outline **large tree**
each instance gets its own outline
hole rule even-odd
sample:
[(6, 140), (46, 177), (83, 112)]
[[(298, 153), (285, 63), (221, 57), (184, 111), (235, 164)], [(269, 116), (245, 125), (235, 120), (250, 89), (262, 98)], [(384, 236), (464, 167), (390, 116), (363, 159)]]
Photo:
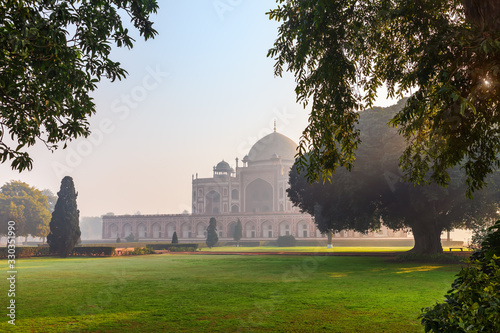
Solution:
[(105, 0), (101, 1), (79, 0), (26, 1), (12, 0), (0, 0), (0, 162), (10, 160), (12, 167), (20, 171), (32, 168), (32, 160), (29, 155), (23, 148), (34, 145), (37, 141), (41, 141), (50, 149), (56, 149), (60, 143), (82, 136), (87, 137), (90, 133), (88, 118), (95, 113), (95, 106), (90, 93), (97, 88), (97, 84), (104, 76), (112, 81), (124, 78), (127, 73), (118, 62), (111, 60), (110, 55), (112, 45), (131, 48), (134, 40), (122, 22), (122, 17), (129, 17), (133, 25), (146, 40), (153, 37), (157, 33), (152, 27), (150, 16), (158, 7), (156, 0)]
[(315, 222), (321, 232), (336, 231), (348, 229), (362, 232), (379, 228), (382, 220), (384, 224), (393, 229), (408, 228), (412, 230), (415, 241), (415, 245), (412, 251), (422, 253), (436, 253), (442, 251), (440, 236), (442, 231), (460, 227), (468, 227), (476, 220), (484, 218), (493, 218), (497, 216), (499, 195), (497, 184), (500, 180), (499, 172), (489, 175), (492, 185), (486, 189), (477, 192), (473, 200), (467, 199), (464, 194), (467, 188), (464, 183), (465, 173), (457, 167), (448, 171), (451, 176), (450, 186), (444, 188), (437, 185), (415, 185), (401, 181), (398, 165), (398, 157), (404, 149), (404, 140), (395, 129), (387, 127), (387, 121), (405, 105), (403, 101), (398, 105), (388, 108), (378, 108), (361, 112), (358, 126), (363, 142), (360, 146), (351, 172), (341, 168), (331, 176), (331, 182), (318, 182), (309, 184), (303, 172), (298, 174), (295, 165), (290, 174), (290, 186), (288, 194), (292, 202), (315, 217)]
[(50, 246), (50, 253), (56, 253), (61, 257), (67, 257), (71, 252), (78, 241), (81, 235), (79, 224), (79, 211), (77, 208), (77, 193), (75, 190), (73, 179), (67, 176), (62, 179), (60, 191), (57, 193), (58, 198), (50, 223), (50, 232), (47, 237), (47, 241)]
[(309, 123), (300, 140), (298, 170), (305, 170), (309, 181), (331, 176), (338, 166), (352, 167), (354, 152), (360, 141), (359, 129), (355, 126), (359, 118), (357, 111), (370, 107), (375, 100), (377, 89), (386, 83), (389, 98), (411, 94), (404, 108), (389, 121), (391, 125), (397, 126), (408, 142), (400, 161), (408, 180), (418, 183), (435, 182), (443, 186), (451, 182), (449, 169), (460, 164), (465, 171), (468, 196), (485, 185), (486, 176), (500, 165), (500, 3), (496, 0), (360, 0), (278, 0), (279, 6), (268, 13), (270, 18), (282, 22), (275, 42), (268, 55), (276, 60), (275, 74), (281, 76), (284, 70), (292, 72), (297, 82), (296, 91), (297, 101), (304, 104), (312, 103)]
[(41, 191), (21, 181), (12, 181), (3, 185), (0, 189), (0, 234), (6, 234), (6, 230), (7, 222), (11, 220), (16, 221), (16, 235), (21, 236), (46, 237), (45, 232), (50, 220), (50, 213), (47, 198)]

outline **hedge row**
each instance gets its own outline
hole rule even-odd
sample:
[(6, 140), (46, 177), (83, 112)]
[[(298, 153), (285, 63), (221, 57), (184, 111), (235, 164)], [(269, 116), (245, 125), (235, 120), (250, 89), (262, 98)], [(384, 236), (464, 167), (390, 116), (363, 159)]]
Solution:
[[(72, 256), (109, 256), (114, 253), (115, 247), (107, 247), (104, 246), (100, 247), (75, 247), (71, 255)], [(35, 257), (50, 256), (49, 247), (47, 246), (33, 246), (29, 247), (15, 247), (15, 258), (31, 257)], [(9, 252), (8, 248), (2, 247), (0, 250), (0, 258), (4, 259), (8, 257)]]
[[(193, 252), (198, 248), (198, 244), (194, 243), (185, 243), (187, 244), (178, 243), (174, 244), (168, 243), (165, 244), (158, 243), (154, 244), (148, 244), (145, 246), (154, 250), (168, 250), (172, 252)], [(182, 251), (181, 250), (182, 247)]]
[(181, 245), (181, 246), (170, 247), (169, 250), (171, 252), (192, 252), (196, 251), (196, 248), (190, 247), (186, 247)]
[[(28, 257), (35, 257), (48, 256), (50, 255), (49, 251), (49, 247), (42, 247), (34, 246), (32, 247), (16, 247), (15, 250), (15, 258)], [(4, 259), (8, 257), (9, 254), (14, 254), (7, 247), (4, 247), (0, 248), (0, 258)]]
[(105, 246), (96, 246), (94, 247), (75, 247), (71, 255), (74, 256), (109, 256), (113, 255), (116, 248), (117, 247)]

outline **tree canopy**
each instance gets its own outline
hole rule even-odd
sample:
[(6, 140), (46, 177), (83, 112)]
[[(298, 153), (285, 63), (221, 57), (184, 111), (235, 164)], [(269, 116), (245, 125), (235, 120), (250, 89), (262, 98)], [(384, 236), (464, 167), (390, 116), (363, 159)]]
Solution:
[(298, 170), (305, 170), (308, 181), (316, 181), (321, 176), (328, 178), (341, 165), (351, 170), (360, 138), (359, 129), (355, 126), (359, 119), (358, 111), (371, 107), (375, 99), (377, 90), (386, 83), (389, 97), (401, 97), (407, 94), (411, 95), (403, 109), (388, 121), (406, 138), (406, 147), (402, 153), (400, 163), (404, 170), (406, 179), (420, 184), (431, 182), (446, 186), (452, 181), (449, 170), (458, 164), (464, 168), (468, 196), (485, 185), (486, 176), (500, 166), (499, 154), (500, 150), (500, 5), (497, 0), (399, 0), (395, 1), (375, 0), (278, 0), (278, 7), (268, 13), (269, 18), (282, 22), (274, 45), (267, 54), (275, 60), (275, 74), (281, 76), (284, 70), (294, 73), (297, 85), (295, 90), (298, 102), (312, 105), (309, 123), (300, 140)]
[(42, 192), (47, 198), (49, 206), (49, 211), (52, 212), (54, 211), (56, 202), (57, 202), (57, 197), (52, 191), (48, 189), (44, 189)]
[(7, 222), (11, 220), (16, 221), (16, 236), (22, 236), (45, 237), (48, 232), (48, 226), (50, 219), (50, 214), (48, 201), (46, 196), (40, 190), (30, 186), (26, 183), (19, 181), (11, 181), (3, 185), (0, 189), (0, 234), (6, 234)]
[(122, 16), (130, 17), (132, 24), (146, 40), (157, 34), (150, 19), (151, 14), (156, 13), (158, 6), (156, 0), (105, 0), (101, 1), (79, 0), (28, 1), (10, 0), (0, 0), (0, 162), (10, 160), (12, 168), (20, 170), (32, 169), (32, 159), (23, 148), (31, 146), (40, 141), (53, 151), (60, 144), (81, 136), (87, 137), (90, 133), (88, 118), (95, 113), (95, 106), (89, 93), (97, 88), (97, 83), (104, 77), (113, 81), (124, 78), (127, 73), (119, 63), (109, 58), (112, 46), (132, 48), (134, 40), (122, 22)]
[(496, 172), (487, 179), (492, 183), (489, 187), (477, 192), (473, 200), (465, 198), (466, 186), (464, 182), (465, 172), (457, 167), (448, 171), (451, 177), (451, 181), (448, 187), (444, 188), (435, 184), (427, 185), (416, 185), (403, 181), (398, 167), (398, 159), (405, 146), (404, 138), (399, 135), (396, 129), (387, 127), (387, 121), (403, 107), (406, 101), (402, 101), (397, 105), (387, 108), (377, 108), (360, 112), (360, 120), (357, 126), (361, 133), (362, 144), (360, 145), (351, 172), (341, 168), (331, 176), (331, 183), (320, 180), (312, 185), (308, 183), (304, 172), (297, 173), (295, 165), (290, 172), (290, 187), (287, 191), (292, 202), (304, 211), (313, 215), (319, 230), (323, 233), (348, 229), (363, 232), (380, 228), (382, 222), (391, 229), (409, 228), (413, 233), (415, 244), (413, 251), (421, 253), (434, 253), (442, 251), (440, 236), (442, 231), (462, 227), (467, 227), (479, 219), (497, 218), (499, 194), (497, 185), (500, 181), (500, 173)]

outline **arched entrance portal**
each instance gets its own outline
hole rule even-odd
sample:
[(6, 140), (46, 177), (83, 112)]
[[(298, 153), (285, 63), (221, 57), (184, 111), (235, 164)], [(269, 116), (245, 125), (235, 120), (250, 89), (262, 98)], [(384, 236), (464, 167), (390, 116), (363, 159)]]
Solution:
[(201, 222), (197, 224), (196, 229), (196, 237), (199, 238), (205, 238), (206, 236), (207, 230), (206, 232), (207, 226), (203, 223)]
[(141, 238), (145, 238), (147, 237), (146, 230), (147, 230), (145, 225), (141, 223), (140, 225), (139, 223), (138, 230), (138, 237)]
[(234, 221), (230, 223), (228, 227), (228, 232), (227, 237), (233, 239), (234, 239), (235, 230), (237, 222), (235, 221)]
[(123, 236), (124, 238), (130, 236), (132, 233), (132, 225), (128, 223), (124, 225), (123, 230)]
[(287, 221), (284, 221), (280, 223), (279, 228), (279, 235), (282, 236), (287, 236), (292, 234), (291, 229), (291, 223)]
[(271, 185), (267, 182), (259, 178), (253, 181), (246, 187), (245, 196), (245, 211), (254, 213), (261, 212), (268, 212), (273, 211), (273, 189)]
[(152, 234), (153, 238), (161, 238), (161, 229), (160, 224), (156, 223), (152, 225)]
[(188, 223), (184, 223), (183, 225), (182, 223), (181, 230), (182, 238), (191, 238), (191, 227)]
[(117, 238), (118, 236), (118, 229), (117, 225), (113, 224), (111, 224), (109, 228), (110, 238)]
[(243, 236), (247, 238), (255, 238), (256, 236), (256, 227), (254, 222), (247, 222), (245, 225), (244, 234)]
[(307, 222), (305, 221), (299, 221), (297, 224), (296, 231), (297, 229), (297, 236), (302, 238), (306, 238), (309, 237), (309, 227)]
[(263, 222), (261, 230), (262, 230), (262, 237), (265, 238), (273, 238), (273, 227), (271, 222), (270, 221), (267, 221)]
[(212, 213), (217, 214), (219, 213), (221, 209), (220, 204), (220, 194), (217, 192), (212, 190), (206, 194), (205, 201), (205, 212), (208, 213)]
[(176, 229), (175, 228), (175, 224), (173, 223), (169, 223), (166, 228), (166, 237), (170, 238), (173, 237), (173, 234)]

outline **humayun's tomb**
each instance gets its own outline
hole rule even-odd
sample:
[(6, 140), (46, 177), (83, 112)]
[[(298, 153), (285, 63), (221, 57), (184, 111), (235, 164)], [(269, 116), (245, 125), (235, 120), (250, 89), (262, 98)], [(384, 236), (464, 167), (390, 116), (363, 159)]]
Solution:
[[(240, 161), (236, 158), (235, 170), (225, 161), (219, 162), (213, 169), (213, 176), (209, 178), (192, 177), (192, 214), (144, 215), (125, 215), (103, 216), (103, 239), (115, 240), (132, 234), (142, 240), (171, 240), (174, 232), (177, 232), (179, 240), (186, 242), (205, 240), (207, 227), (211, 217), (216, 217), (219, 240), (232, 240), (236, 223), (240, 218), (243, 228), (242, 240), (271, 240), (283, 235), (292, 235), (299, 239), (314, 239), (326, 237), (316, 229), (312, 216), (302, 213), (289, 201), (286, 193), (289, 172), (294, 162), (297, 144), (287, 137), (275, 131), (264, 137), (254, 144), (247, 155)], [(351, 231), (345, 231), (335, 234), (334, 237), (362, 238), (369, 237), (407, 237), (406, 232), (401, 231), (395, 232), (384, 227), (379, 232), (364, 234)]]

